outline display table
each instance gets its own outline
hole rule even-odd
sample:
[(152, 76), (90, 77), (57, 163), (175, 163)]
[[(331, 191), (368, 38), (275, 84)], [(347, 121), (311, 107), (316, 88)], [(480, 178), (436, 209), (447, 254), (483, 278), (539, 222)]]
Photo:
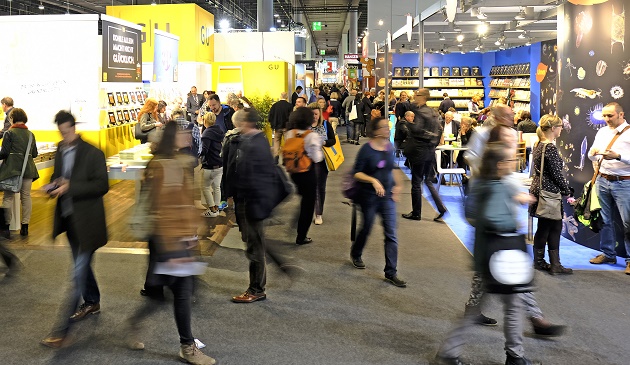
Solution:
[(134, 180), (136, 185), (135, 194), (136, 200), (138, 202), (141, 184), (146, 166), (152, 157), (153, 156), (149, 153), (150, 149), (149, 144), (142, 144), (119, 152), (119, 154), (109, 157), (106, 162), (108, 171), (108, 176), (110, 180)]

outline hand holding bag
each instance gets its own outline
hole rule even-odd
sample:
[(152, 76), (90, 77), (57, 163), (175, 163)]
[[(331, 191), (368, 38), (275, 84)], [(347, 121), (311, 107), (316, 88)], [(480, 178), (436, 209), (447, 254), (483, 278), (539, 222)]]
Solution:
[(562, 197), (560, 193), (556, 193), (543, 190), (542, 182), (544, 177), (544, 163), (545, 151), (548, 144), (547, 142), (543, 147), (542, 152), (540, 176), (539, 177), (539, 195), (537, 207), (535, 214), (537, 218), (543, 218), (553, 220), (562, 220), (562, 216), (561, 207)]
[(24, 155), (22, 170), (20, 175), (10, 177), (4, 180), (0, 181), (0, 191), (9, 191), (15, 193), (20, 192), (22, 185), (23, 178), (27, 164), (29, 155), (30, 155), (33, 138), (33, 134), (29, 132), (29, 141), (26, 149)]

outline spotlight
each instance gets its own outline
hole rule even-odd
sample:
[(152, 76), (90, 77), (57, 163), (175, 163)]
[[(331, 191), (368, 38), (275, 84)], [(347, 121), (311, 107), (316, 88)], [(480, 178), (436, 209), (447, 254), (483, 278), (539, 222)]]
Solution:
[(463, 34), (461, 33), (459, 34), (458, 34), (456, 38), (458, 42), (462, 42), (464, 39), (465, 38)]
[(275, 18), (279, 17), (279, 14), (274, 14), (274, 17), (277, 17)]
[(273, 32), (275, 32), (277, 29), (274, 27), (270, 27), (270, 31)]
[(443, 41), (446, 40), (445, 36), (441, 33), (438, 32), (439, 40)]
[(222, 19), (219, 24), (219, 27), (222, 29), (226, 29), (230, 27), (230, 24), (228, 20), (226, 19)]
[(384, 21), (381, 19), (378, 20), (378, 25), (381, 26), (384, 24)]
[(283, 21), (281, 19), (277, 19), (277, 23), (281, 23)]
[(500, 39), (497, 39), (494, 44), (498, 46), (502, 45), (501, 44), (501, 43)]
[(521, 7), (519, 13), (513, 18), (516, 20), (525, 20), (526, 18), (526, 16), (525, 9)]
[(487, 22), (481, 22), (477, 28), (477, 30), (478, 34), (482, 35), (487, 33), (488, 31), (488, 26)]
[(40, 1), (40, 4), (38, 8), (41, 10), (44, 10), (44, 7), (42, 3)]

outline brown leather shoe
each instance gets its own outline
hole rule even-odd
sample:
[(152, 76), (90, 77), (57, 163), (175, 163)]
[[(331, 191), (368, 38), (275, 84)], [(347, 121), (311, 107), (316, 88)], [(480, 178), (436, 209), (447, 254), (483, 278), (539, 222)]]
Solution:
[(627, 267), (626, 265), (625, 273), (626, 275), (630, 275), (630, 262), (627, 262)]
[(86, 316), (90, 314), (96, 314), (100, 313), (100, 305), (99, 303), (91, 304), (87, 303), (83, 303), (79, 308), (76, 313), (73, 314), (70, 318), (71, 321), (76, 322), (86, 318)]
[(50, 335), (40, 341), (41, 344), (47, 347), (55, 349), (61, 348), (64, 344), (65, 340), (65, 337), (61, 337)]
[(609, 258), (603, 254), (599, 254), (599, 255), (589, 261), (592, 264), (600, 264), (607, 263), (616, 264), (617, 260), (615, 256), (615, 258)]
[(236, 303), (250, 303), (261, 300), (265, 300), (266, 299), (266, 295), (263, 291), (263, 293), (254, 294), (247, 291), (242, 294), (238, 296), (232, 297), (232, 301)]

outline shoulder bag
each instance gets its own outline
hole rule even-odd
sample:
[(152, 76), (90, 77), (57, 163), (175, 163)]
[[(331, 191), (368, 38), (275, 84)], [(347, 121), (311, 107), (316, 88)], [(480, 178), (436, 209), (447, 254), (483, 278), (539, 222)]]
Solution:
[(554, 220), (561, 220), (562, 218), (561, 206), (562, 202), (562, 195), (559, 193), (550, 192), (543, 189), (544, 168), (545, 152), (548, 142), (542, 147), (541, 167), (539, 179), (539, 194), (537, 208), (535, 213), (536, 217)]
[(20, 175), (10, 177), (4, 180), (0, 181), (0, 191), (6, 191), (16, 193), (20, 192), (22, 185), (23, 178), (27, 164), (29, 155), (30, 155), (33, 138), (33, 134), (29, 132), (29, 141), (25, 150), (23, 164), (22, 169)]
[[(334, 145), (329, 147), (322, 147), (327, 167), (329, 171), (336, 171), (345, 160), (338, 135), (335, 133), (335, 140), (336, 140)], [(324, 121), (324, 125), (326, 126), (327, 121)]]

